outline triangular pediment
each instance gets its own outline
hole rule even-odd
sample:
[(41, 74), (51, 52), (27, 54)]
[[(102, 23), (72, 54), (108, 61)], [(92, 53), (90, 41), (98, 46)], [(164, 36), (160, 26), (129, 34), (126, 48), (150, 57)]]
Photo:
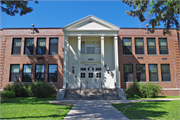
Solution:
[(99, 31), (103, 30), (104, 32), (104, 30), (111, 31), (119, 31), (119, 27), (116, 26), (103, 20), (91, 15), (88, 16), (72, 23), (64, 27), (63, 26), (63, 30), (68, 31), (84, 31), (88, 30), (89, 31), (94, 31), (92, 30), (96, 31), (98, 30)]

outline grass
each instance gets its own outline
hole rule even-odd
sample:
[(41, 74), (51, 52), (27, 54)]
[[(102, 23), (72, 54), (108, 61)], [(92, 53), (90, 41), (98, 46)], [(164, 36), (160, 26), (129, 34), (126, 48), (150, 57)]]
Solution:
[(17, 98), (5, 99), (1, 100), (1, 114), (0, 118), (3, 119), (40, 119), (63, 119), (70, 110), (72, 107), (72, 105), (68, 106), (63, 106), (59, 105), (51, 104), (46, 101), (51, 100), (55, 100), (55, 98), (44, 98), (26, 97), (21, 97)]
[(174, 101), (160, 101), (142, 102), (133, 103), (119, 104), (112, 104), (112, 105), (126, 116), (130, 119), (159, 119), (166, 120), (164, 119), (179, 120), (180, 118), (180, 100), (176, 100)]
[(148, 99), (152, 99), (165, 98), (180, 98), (180, 96), (158, 96), (155, 98), (128, 98), (128, 100), (135, 100), (133, 99), (139, 100)]

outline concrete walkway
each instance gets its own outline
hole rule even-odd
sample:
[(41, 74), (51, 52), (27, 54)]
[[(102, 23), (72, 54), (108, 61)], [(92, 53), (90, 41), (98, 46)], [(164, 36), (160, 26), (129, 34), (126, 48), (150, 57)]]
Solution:
[(65, 118), (63, 119), (66, 120), (129, 120), (125, 115), (120, 112), (105, 100), (78, 100), (71, 110), (69, 112)]

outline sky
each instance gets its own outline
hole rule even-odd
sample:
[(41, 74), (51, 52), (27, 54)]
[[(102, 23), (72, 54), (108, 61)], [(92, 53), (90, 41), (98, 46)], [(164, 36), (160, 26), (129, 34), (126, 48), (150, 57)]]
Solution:
[[(32, 7), (33, 8), (32, 12), (22, 16), (18, 15), (12, 16), (10, 16), (5, 13), (1, 12), (1, 20), (0, 29), (7, 28), (30, 28), (32, 23), (36, 25), (34, 26), (38, 28), (49, 27), (63, 27), (69, 24), (89, 15), (93, 15), (108, 22), (120, 27), (125, 28), (123, 27), (132, 28), (145, 28), (146, 24), (142, 24), (138, 19), (127, 15), (125, 12), (133, 9), (120, 1), (116, 0), (110, 1), (105, 1), (101, 0), (97, 1), (88, 1), (84, 0), (82, 1), (68, 0), (64, 1), (60, 0), (58, 1), (40, 1), (37, 5), (34, 1), (30, 1), (28, 5)], [(159, 28), (163, 28), (163, 26), (159, 26)]]

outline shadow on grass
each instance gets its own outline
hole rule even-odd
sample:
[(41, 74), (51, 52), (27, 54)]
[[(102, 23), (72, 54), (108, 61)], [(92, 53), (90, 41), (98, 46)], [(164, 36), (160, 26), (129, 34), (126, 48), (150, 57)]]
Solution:
[(150, 102), (140, 102), (134, 103), (118, 104), (112, 104), (112, 105), (126, 116), (130, 119), (149, 119), (151, 117), (156, 118), (154, 119), (159, 118), (168, 113), (168, 112), (162, 110), (160, 111), (155, 111), (155, 110), (153, 111), (152, 109), (159, 109), (163, 107), (158, 106), (162, 104), (169, 101), (155, 101), (157, 102), (152, 101)]

